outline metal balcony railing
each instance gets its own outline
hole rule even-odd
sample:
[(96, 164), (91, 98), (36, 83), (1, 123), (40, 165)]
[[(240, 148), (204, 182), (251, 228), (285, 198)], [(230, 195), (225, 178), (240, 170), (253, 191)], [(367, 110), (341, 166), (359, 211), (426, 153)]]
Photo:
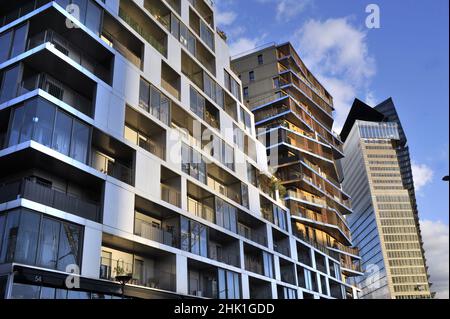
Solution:
[(238, 267), (240, 263), (239, 260), (239, 255), (228, 253), (223, 251), (219, 252), (210, 244), (210, 248), (208, 251), (208, 258), (230, 265)]
[(163, 184), (161, 184), (161, 199), (166, 202), (178, 207), (181, 207), (181, 193), (173, 188), (170, 187)]
[(37, 89), (41, 89), (56, 98), (84, 113), (90, 116), (92, 115), (92, 101), (77, 92), (71, 88), (46, 73), (39, 73), (22, 80), (17, 86), (15, 97), (17, 97)]
[(188, 198), (188, 211), (196, 216), (208, 221), (212, 223), (216, 223), (215, 213), (214, 209), (203, 204), (189, 197)]
[(151, 224), (136, 217), (135, 222), (135, 235), (160, 243), (173, 247), (177, 247), (177, 235), (171, 232), (166, 231), (160, 228), (158, 228)]
[(44, 205), (94, 221), (100, 222), (101, 212), (100, 205), (95, 202), (77, 197), (57, 190), (48, 185), (33, 181), (26, 178), (21, 180), (0, 184), (0, 203), (22, 198), (37, 202)]
[(92, 155), (91, 166), (99, 171), (104, 174), (108, 175), (128, 184), (133, 184), (133, 170), (125, 165), (118, 162), (95, 150), (93, 150)]
[(105, 68), (97, 61), (93, 58), (85, 53), (80, 47), (76, 46), (71, 43), (65, 38), (60, 35), (51, 29), (47, 29), (33, 36), (28, 39), (27, 46), (28, 50), (32, 49), (44, 43), (50, 42), (56, 49), (86, 69), (106, 82), (110, 82), (110, 76), (111, 72)]
[(238, 224), (238, 234), (254, 242), (264, 246), (267, 246), (267, 237), (260, 234), (256, 232), (241, 224)]
[(145, 273), (137, 271), (136, 265), (124, 261), (101, 257), (100, 270), (100, 279), (115, 281), (117, 276), (122, 275), (128, 275), (132, 277), (130, 284), (139, 286), (170, 291), (176, 291), (176, 274), (171, 272), (163, 271), (159, 269), (154, 269), (151, 271), (152, 275), (145, 275), (149, 272), (149, 268), (143, 265), (147, 270)]

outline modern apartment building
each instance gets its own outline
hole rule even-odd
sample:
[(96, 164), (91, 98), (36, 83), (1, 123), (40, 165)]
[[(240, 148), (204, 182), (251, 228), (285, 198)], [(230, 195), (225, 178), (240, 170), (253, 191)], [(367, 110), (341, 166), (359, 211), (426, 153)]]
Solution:
[(348, 279), (354, 276), (362, 275), (358, 250), (352, 246), (350, 230), (345, 216), (352, 213), (350, 197), (341, 187), (342, 177), (337, 170), (336, 161), (344, 156), (340, 139), (332, 131), (334, 110), (332, 97), (307, 68), (291, 44), (287, 43), (279, 45), (270, 45), (234, 58), (232, 67), (242, 80), (244, 101), (254, 113), (258, 138), (266, 145), (270, 169), (276, 176), (285, 190), (284, 199), (290, 211), (290, 223), (298, 253), (298, 259), (301, 264), (297, 268), (299, 284), (308, 291), (323, 296), (330, 295), (339, 298), (351, 294), (352, 289)]
[(372, 108), (359, 100), (355, 100), (340, 137), (345, 141), (344, 146), (345, 158), (341, 160), (345, 177), (344, 188), (352, 196), (355, 213), (348, 218), (355, 244), (359, 248), (363, 266), (366, 270), (366, 276), (356, 278), (356, 283), (361, 290), (361, 298), (392, 299), (431, 298), (429, 279), (423, 249), (411, 170), (407, 140), (392, 99), (388, 99), (377, 106)]
[[(241, 82), (231, 69), (229, 51), (222, 33), (216, 32), (214, 8), (208, 0), (42, 0), (2, 1), (0, 9), (0, 298), (224, 298), (353, 298), (355, 293), (340, 274), (354, 273), (352, 259), (356, 258), (338, 243), (351, 240), (339, 211), (350, 211), (337, 183), (323, 173), (313, 177), (324, 181), (331, 207), (327, 211), (337, 225), (305, 219), (303, 228), (292, 231), (290, 213), (278, 196), (280, 188), (269, 172), (265, 146), (257, 140), (253, 115), (243, 103)], [(340, 240), (330, 239), (328, 249), (297, 235), (310, 224), (319, 226)], [(341, 154), (339, 150), (316, 140), (311, 147), (323, 147), (326, 153), (318, 159), (332, 175), (330, 153)]]

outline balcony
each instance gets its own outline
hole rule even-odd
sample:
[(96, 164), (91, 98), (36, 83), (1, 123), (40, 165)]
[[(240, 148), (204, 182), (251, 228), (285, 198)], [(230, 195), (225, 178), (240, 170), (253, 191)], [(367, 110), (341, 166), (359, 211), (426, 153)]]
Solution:
[(271, 283), (267, 281), (259, 279), (249, 276), (249, 285), (250, 299), (255, 299), (259, 300), (263, 299), (272, 299), (272, 290)]
[[(112, 84), (112, 79), (111, 75), (112, 71), (110, 67), (104, 66), (105, 62), (97, 60), (84, 52), (78, 47), (70, 43), (67, 38), (63, 37), (51, 29), (48, 29), (37, 34), (29, 38), (28, 43), (28, 50), (32, 49), (44, 43), (51, 43), (57, 50), (66, 55), (71, 59), (110, 85)], [(109, 66), (112, 63), (112, 57), (109, 57), (108, 61)]]
[(291, 216), (296, 219), (305, 224), (321, 230), (327, 233), (331, 236), (348, 245), (352, 245), (350, 240), (351, 236), (349, 227), (346, 224), (336, 212), (332, 210), (325, 209), (321, 209), (319, 213), (315, 211), (308, 209), (297, 204), (293, 204), (291, 207)]
[(210, 8), (214, 5), (212, 0), (188, 0), (191, 4), (205, 21), (206, 21), (211, 28), (214, 28), (214, 14), (212, 9)]
[(101, 39), (109, 46), (113, 48), (123, 56), (127, 60), (138, 68), (142, 70), (143, 66), (143, 62), (144, 56), (143, 57), (144, 44), (135, 36), (121, 24), (113, 17), (105, 12), (103, 19), (103, 26), (101, 35)]
[(286, 234), (281, 232), (276, 229), (272, 228), (272, 233), (274, 250), (279, 253), (287, 257), (291, 256), (289, 236)]
[(218, 268), (212, 266), (208, 264), (188, 259), (188, 277), (189, 295), (191, 295), (202, 298), (208, 298), (215, 299), (219, 298), (218, 283), (219, 279), (218, 272)]
[(115, 178), (127, 184), (134, 185), (134, 171), (135, 151), (126, 145), (96, 129), (94, 129), (92, 140), (91, 166), (102, 173)]
[[(3, 76), (8, 79), (8, 83), (5, 83), (0, 89), (0, 103), (2, 103), (35, 90), (40, 89), (46, 92), (57, 99), (65, 103), (92, 118), (94, 109), (93, 102), (95, 98), (94, 94), (96, 86), (96, 83), (75, 69), (63, 63), (55, 56), (47, 51), (42, 51), (29, 57), (22, 62), (14, 65), (3, 71)], [(41, 70), (37, 73), (35, 70)], [(61, 70), (58, 73), (57, 69)]]
[(101, 279), (110, 280), (116, 280), (117, 275), (130, 275), (132, 278), (130, 284), (150, 288), (176, 292), (176, 256), (172, 253), (118, 237), (103, 232), (102, 245), (101, 262), (99, 274)]
[(160, 182), (161, 188), (161, 199), (166, 202), (174, 206), (181, 208), (181, 177), (177, 174), (163, 166), (161, 168), (161, 178)]
[(128, 106), (126, 107), (125, 122), (125, 138), (129, 141), (163, 160), (166, 158), (166, 130), (145, 116)]
[(283, 258), (280, 258), (279, 261), (280, 265), (280, 269), (281, 281), (294, 285), (297, 285), (296, 274), (295, 276), (296, 269), (295, 264)]
[(212, 259), (225, 264), (236, 267), (240, 267), (239, 241), (235, 238), (214, 229), (210, 228), (208, 232), (208, 258)]
[(69, 213), (97, 222), (101, 222), (101, 208), (100, 203), (86, 199), (67, 193), (61, 191), (55, 188), (50, 184), (44, 183), (38, 179), (29, 177), (21, 180), (0, 183), (0, 203), (11, 201), (19, 198), (23, 198), (32, 201)]
[(131, 1), (127, 0), (121, 0), (119, 10), (119, 17), (140, 35), (154, 48), (165, 57), (167, 57), (167, 34), (154, 22), (135, 4)]
[(162, 60), (161, 75), (161, 86), (168, 92), (177, 99), (180, 100), (181, 96), (180, 79), (180, 75), (169, 66), (163, 61)]

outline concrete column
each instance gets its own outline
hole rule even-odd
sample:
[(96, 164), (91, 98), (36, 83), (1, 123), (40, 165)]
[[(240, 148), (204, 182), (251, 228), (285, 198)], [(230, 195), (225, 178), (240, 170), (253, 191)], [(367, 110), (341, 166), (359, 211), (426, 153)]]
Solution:
[(176, 289), (177, 293), (182, 294), (188, 294), (188, 268), (187, 257), (180, 255), (176, 254)]

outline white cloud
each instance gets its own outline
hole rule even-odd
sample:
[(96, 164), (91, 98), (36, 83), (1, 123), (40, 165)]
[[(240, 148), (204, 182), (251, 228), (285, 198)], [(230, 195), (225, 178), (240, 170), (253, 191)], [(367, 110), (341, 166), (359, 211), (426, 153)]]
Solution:
[(289, 21), (305, 10), (306, 8), (312, 4), (313, 0), (279, 0), (276, 9), (277, 13), (276, 17), (278, 21), (282, 21), (284, 22)]
[(218, 11), (216, 15), (216, 23), (221, 26), (228, 26), (235, 22), (237, 15), (235, 12), (231, 11)]
[(436, 298), (447, 299), (449, 298), (449, 226), (441, 222), (436, 222), (427, 220), (421, 221), (421, 227), (427, 263), (431, 277), (430, 281), (433, 283), (431, 290), (436, 292)]
[(238, 54), (240, 54), (248, 52), (254, 49), (259, 46), (266, 37), (267, 36), (266, 34), (262, 34), (261, 36), (254, 38), (243, 37), (239, 38), (235, 41), (231, 42), (229, 46), (230, 50), (230, 54), (232, 57)]
[(361, 91), (365, 92), (367, 101), (373, 102), (374, 93), (368, 89), (371, 78), (376, 74), (376, 64), (374, 58), (370, 55), (367, 42), (367, 33), (351, 24), (349, 18), (334, 18), (323, 21), (309, 19), (294, 35), (293, 42), (306, 64), (333, 96), (336, 110), (336, 117), (335, 130), (340, 130), (356, 95)]
[(412, 165), (412, 170), (415, 188), (416, 191), (418, 192), (424, 187), (431, 182), (432, 182), (434, 174), (433, 170), (428, 166), (424, 164), (420, 164), (413, 162)]

